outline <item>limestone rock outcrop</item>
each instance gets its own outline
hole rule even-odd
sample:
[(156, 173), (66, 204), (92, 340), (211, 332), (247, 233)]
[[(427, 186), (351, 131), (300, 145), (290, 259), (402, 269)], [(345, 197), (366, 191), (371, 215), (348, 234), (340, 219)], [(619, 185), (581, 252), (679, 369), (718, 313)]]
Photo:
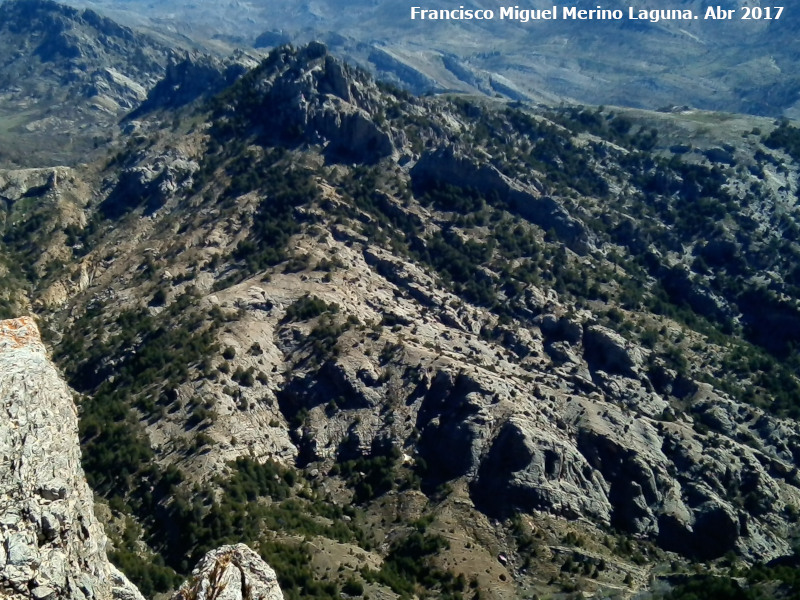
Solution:
[(93, 495), (86, 482), (81, 465), (76, 411), (69, 388), (48, 359), (35, 322), (29, 318), (0, 321), (0, 401), (2, 408), (0, 419), (0, 596), (13, 599), (34, 598), (41, 600), (69, 599), (74, 600), (142, 600), (140, 593), (106, 558), (106, 536), (93, 512)]
[[(76, 410), (70, 390), (48, 358), (36, 324), (30, 317), (0, 321), (0, 402), (2, 409), (0, 420), (0, 597), (12, 600), (145, 600), (134, 585), (110, 563), (106, 555), (107, 538), (93, 511), (93, 497), (81, 467)], [(250, 547), (240, 544), (222, 547), (207, 553), (175, 596), (175, 600), (284, 600), (275, 573)]]
[(582, 254), (588, 251), (593, 245), (592, 237), (583, 223), (571, 216), (559, 202), (552, 198), (543, 194), (543, 188), (538, 181), (525, 185), (503, 174), (494, 166), (478, 163), (451, 147), (446, 147), (424, 153), (411, 170), (413, 184), (419, 189), (432, 185), (451, 185), (467, 188), (473, 188), (486, 195), (495, 194), (504, 201), (516, 212), (526, 219), (546, 230), (552, 229), (573, 250)]
[(191, 187), (193, 181), (192, 177), (199, 169), (199, 164), (177, 153), (173, 155), (159, 156), (149, 164), (133, 167), (123, 171), (114, 190), (103, 202), (100, 208), (107, 217), (117, 218), (136, 207), (144, 205), (146, 212), (151, 214), (161, 208), (177, 190)]
[(37, 196), (49, 191), (58, 189), (58, 182), (71, 176), (70, 169), (63, 167), (53, 167), (51, 168), (39, 168), (15, 170), (3, 170), (0, 174), (0, 200), (6, 203), (9, 208), (15, 203), (26, 197)]
[(515, 416), (504, 425), (481, 466), (479, 477), (472, 488), (477, 503), (482, 506), (494, 505), (493, 509), (500, 514), (510, 514), (515, 510), (543, 510), (570, 518), (586, 515), (600, 522), (609, 523), (612, 510), (608, 497), (608, 485), (589, 465), (584, 457), (569, 443), (553, 433), (541, 431), (535, 423)]

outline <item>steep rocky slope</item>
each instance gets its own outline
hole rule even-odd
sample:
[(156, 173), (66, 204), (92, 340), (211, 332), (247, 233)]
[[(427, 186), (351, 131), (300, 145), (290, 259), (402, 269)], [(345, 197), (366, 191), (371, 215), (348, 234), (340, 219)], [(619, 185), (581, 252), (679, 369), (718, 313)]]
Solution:
[[(107, 539), (94, 513), (94, 500), (81, 468), (76, 409), (69, 389), (47, 356), (36, 323), (29, 317), (0, 321), (0, 393), (4, 414), (0, 430), (0, 513), (0, 592), (5, 599), (67, 600), (142, 600), (141, 594), (106, 558)], [(175, 595), (179, 600), (203, 600), (212, 598), (234, 600), (283, 600), (274, 571), (246, 545), (223, 546), (207, 554)]]
[[(789, 124), (689, 111), (667, 115), (593, 109), (534, 110), (468, 98), (414, 98), (339, 62), (317, 43), (299, 49), (281, 48), (211, 101), (164, 114), (142, 118), (138, 134), (106, 161), (58, 175), (57, 186), (7, 172), (9, 197), (39, 199), (7, 217), (3, 251), (21, 270), (27, 299), (45, 317), (57, 362), (80, 395), (81, 435), (88, 481), (109, 504), (109, 524), (118, 539), (116, 559), (160, 592), (171, 586), (148, 575), (157, 554), (178, 573), (222, 542), (249, 541), (269, 560), (289, 597), (334, 597), (342, 591), (401, 597), (479, 593), (494, 598), (578, 592), (631, 595), (656, 578), (763, 562), (790, 555), (800, 501), (797, 362), (791, 349), (797, 322), (797, 130)], [(34, 255), (32, 245), (54, 250)]]

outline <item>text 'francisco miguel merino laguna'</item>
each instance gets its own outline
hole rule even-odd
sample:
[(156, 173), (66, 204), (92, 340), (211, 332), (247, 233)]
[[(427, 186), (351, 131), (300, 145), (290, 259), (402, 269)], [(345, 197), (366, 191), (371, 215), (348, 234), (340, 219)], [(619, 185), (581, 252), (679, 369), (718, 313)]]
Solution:
[[(511, 20), (521, 22), (548, 20), (575, 20), (580, 21), (603, 20), (646, 20), (652, 22), (668, 20), (690, 20), (701, 19), (699, 15), (688, 9), (636, 9), (628, 6), (627, 11), (619, 9), (603, 9), (600, 5), (593, 9), (579, 9), (574, 6), (553, 7), (549, 9), (522, 9), (518, 6), (508, 6), (500, 7), (496, 10), (486, 9), (467, 9), (462, 6), (452, 9), (428, 9), (412, 5), (410, 15), (411, 20)], [(738, 18), (744, 20), (780, 20), (784, 7), (741, 7), (738, 11), (734, 9), (725, 9), (719, 6), (709, 6), (701, 13), (704, 20), (730, 20)]]

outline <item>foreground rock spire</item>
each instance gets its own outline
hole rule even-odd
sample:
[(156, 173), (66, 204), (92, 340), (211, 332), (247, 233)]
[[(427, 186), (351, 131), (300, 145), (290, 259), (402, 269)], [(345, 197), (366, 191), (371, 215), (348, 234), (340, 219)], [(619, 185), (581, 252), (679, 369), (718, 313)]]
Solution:
[(98, 599), (142, 600), (140, 593), (106, 558), (106, 536), (93, 513), (93, 497), (81, 467), (77, 414), (70, 390), (47, 357), (37, 326), (31, 317), (0, 322), (0, 596), (15, 599), (19, 598), (93, 600)]

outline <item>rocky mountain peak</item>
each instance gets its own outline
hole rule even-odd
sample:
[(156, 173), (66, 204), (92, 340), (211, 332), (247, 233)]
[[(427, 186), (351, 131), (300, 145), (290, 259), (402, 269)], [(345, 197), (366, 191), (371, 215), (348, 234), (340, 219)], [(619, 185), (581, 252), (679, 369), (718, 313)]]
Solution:
[(254, 130), (264, 137), (292, 143), (302, 142), (321, 145), (331, 157), (373, 162), (392, 154), (396, 150), (391, 133), (381, 126), (379, 115), (384, 105), (384, 99), (373, 80), (367, 74), (345, 64), (329, 55), (326, 46), (320, 42), (313, 42), (299, 49), (287, 46), (274, 50), (264, 61), (221, 98), (218, 116), (240, 133), (247, 133)]
[(6, 2), (0, 5), (0, 10), (4, 18), (4, 27), (17, 32), (37, 29), (45, 21), (51, 24), (56, 20), (73, 19), (78, 18), (80, 14), (79, 10), (48, 0), (19, 0), (15, 2)]

